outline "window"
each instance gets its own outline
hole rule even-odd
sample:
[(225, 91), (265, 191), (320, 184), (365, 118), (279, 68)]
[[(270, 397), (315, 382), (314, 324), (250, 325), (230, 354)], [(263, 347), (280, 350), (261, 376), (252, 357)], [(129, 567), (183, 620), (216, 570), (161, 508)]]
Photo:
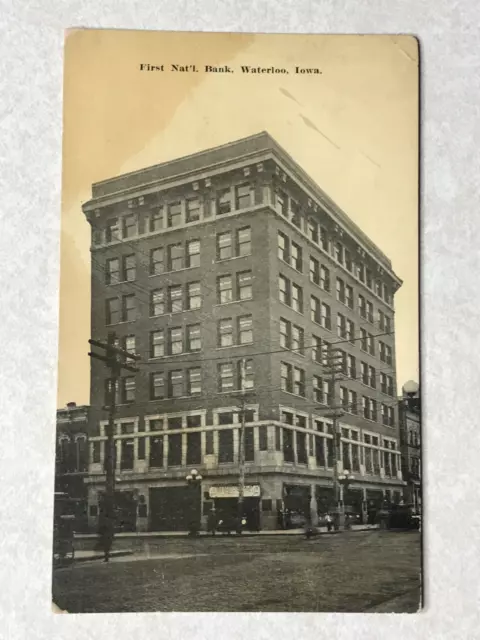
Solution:
[(351, 255), (349, 251), (347, 250), (346, 249), (344, 253), (345, 261), (345, 265), (348, 271), (352, 272), (353, 270), (353, 265)]
[(151, 212), (150, 219), (149, 229), (151, 233), (152, 232), (158, 231), (164, 228), (164, 216), (162, 207)]
[(150, 379), (150, 395), (151, 399), (160, 399), (164, 398), (165, 393), (164, 386), (164, 376), (163, 372), (156, 372), (151, 374)]
[(288, 349), (290, 344), (290, 324), (287, 320), (280, 318), (280, 346)]
[(320, 263), (314, 258), (310, 256), (310, 280), (315, 284), (320, 285)]
[(279, 298), (281, 302), (289, 306), (290, 306), (290, 284), (289, 280), (282, 275), (279, 275)]
[(172, 228), (180, 225), (182, 221), (182, 207), (181, 202), (174, 202), (176, 203), (171, 203), (167, 206), (168, 216), (168, 227)]
[(382, 393), (387, 394), (388, 384), (387, 374), (381, 373), (380, 376), (380, 384)]
[(201, 415), (188, 415), (186, 419), (186, 424), (187, 428), (197, 428), (202, 426), (202, 420)]
[(238, 229), (236, 233), (236, 251), (238, 256), (245, 256), (251, 254), (251, 227), (243, 227), (245, 228)]
[(149, 466), (153, 468), (160, 468), (164, 466), (164, 440), (163, 436), (158, 436), (156, 437), (150, 437), (150, 449)]
[(169, 329), (169, 351), (171, 355), (175, 355), (183, 353), (183, 333), (181, 327), (177, 327)]
[(218, 215), (229, 213), (232, 211), (232, 195), (231, 190), (230, 188), (224, 189), (218, 192), (217, 193), (216, 211)]
[(346, 336), (346, 317), (341, 314), (337, 314), (337, 336), (343, 338), (347, 337)]
[(192, 240), (187, 243), (187, 251), (186, 266), (190, 268), (192, 267), (196, 267), (200, 266), (200, 240)]
[(239, 344), (248, 344), (253, 342), (252, 319), (251, 314), (246, 316), (240, 316), (237, 320), (238, 327), (237, 328), (239, 340)]
[(120, 280), (120, 263), (118, 258), (113, 258), (106, 261), (106, 284), (109, 285), (118, 283)]
[(169, 387), (169, 396), (173, 398), (183, 396), (183, 370), (175, 370), (168, 373)]
[(221, 392), (232, 391), (234, 388), (234, 378), (233, 363), (224, 363), (218, 365), (218, 390)]
[(169, 307), (169, 311), (173, 313), (177, 312), (181, 312), (183, 309), (182, 285), (175, 286), (169, 287), (168, 294), (169, 292), (169, 302), (168, 300)]
[(294, 461), (293, 434), (293, 431), (287, 428), (283, 428), (283, 445), (284, 461), (293, 463)]
[(202, 390), (201, 377), (201, 368), (197, 367), (195, 368), (191, 368), (187, 370), (187, 392), (189, 396), (201, 394)]
[(254, 427), (245, 427), (244, 444), (244, 451), (245, 461), (254, 461)]
[(134, 439), (121, 439), (120, 442), (120, 466), (121, 470), (132, 470), (134, 466)]
[(291, 305), (294, 310), (300, 313), (303, 313), (303, 289), (294, 283), (292, 283), (291, 288), (291, 293), (292, 301), (291, 299), (292, 304)]
[(387, 285), (385, 283), (383, 286), (383, 297), (385, 301), (387, 304), (391, 304), (391, 296), (390, 291)]
[(348, 409), (347, 409), (350, 413), (355, 414), (357, 413), (357, 393), (354, 391), (349, 390), (348, 393)]
[(187, 351), (191, 352), (200, 351), (202, 347), (201, 338), (201, 328), (200, 324), (196, 324), (187, 326), (187, 330), (186, 334), (187, 340)]
[(361, 328), (360, 330), (361, 336), (361, 350), (365, 351), (366, 353), (368, 350), (368, 346), (367, 333), (365, 329)]
[(281, 416), (281, 422), (291, 425), (293, 425), (293, 414), (289, 412), (285, 411), (282, 411)]
[(314, 375), (313, 378), (313, 394), (315, 402), (322, 404), (326, 404), (327, 400), (324, 394), (324, 387), (322, 377)]
[(187, 440), (186, 463), (188, 465), (197, 465), (201, 463), (201, 433), (199, 432), (187, 433)]
[(286, 262), (289, 262), (289, 241), (286, 235), (281, 232), (278, 232), (278, 258)]
[(135, 296), (136, 295), (127, 295), (123, 296), (122, 301), (122, 321), (127, 322), (136, 320)]
[(282, 442), (281, 437), (282, 433), (282, 429), (279, 425), (275, 426), (275, 450), (277, 451), (281, 451), (282, 447)]
[(301, 328), (294, 325), (292, 327), (292, 337), (291, 348), (299, 354), (304, 356), (304, 330)]
[(217, 259), (220, 260), (228, 259), (233, 257), (232, 248), (232, 240), (230, 232), (226, 232), (217, 235)]
[(368, 334), (368, 341), (367, 339), (368, 347), (368, 351), (370, 354), (371, 355), (375, 355), (374, 338), (375, 337), (371, 334)]
[(387, 333), (391, 333), (392, 331), (392, 322), (390, 317), (386, 316), (385, 317), (385, 330)]
[(370, 366), (369, 367), (369, 379), (368, 383), (371, 388), (376, 388), (376, 372), (374, 367)]
[(119, 232), (118, 219), (114, 218), (107, 221), (106, 226), (106, 243), (112, 242), (119, 239)]
[(268, 449), (267, 426), (265, 425), (261, 425), (263, 426), (258, 427), (259, 433), (259, 450), (261, 451), (265, 451)]
[(163, 431), (164, 427), (164, 423), (163, 419), (154, 419), (149, 421), (149, 426), (148, 431), (153, 432)]
[(351, 309), (353, 309), (353, 289), (350, 285), (346, 285), (345, 290), (345, 302), (347, 306)]
[(348, 391), (346, 387), (341, 386), (340, 389), (340, 403), (343, 409), (347, 411), (348, 411)]
[(302, 432), (296, 432), (297, 456), (297, 462), (300, 464), (307, 464), (307, 457), (306, 438), (306, 434)]
[(228, 463), (233, 462), (233, 429), (223, 429), (218, 432), (219, 449), (218, 458), (218, 463)]
[(155, 248), (150, 251), (150, 275), (156, 275), (160, 274), (164, 272), (164, 252), (163, 248)]
[(253, 389), (254, 385), (253, 359), (245, 360), (244, 376), (243, 373), (242, 361), (238, 361), (238, 371), (239, 387), (242, 389)]
[(312, 218), (308, 218), (308, 235), (311, 240), (317, 244), (318, 244), (319, 240), (319, 235), (318, 224)]
[(300, 396), (305, 397), (305, 371), (301, 369), (294, 367), (294, 394)]
[(320, 271), (320, 284), (321, 288), (328, 292), (330, 291), (330, 274), (329, 269), (322, 265)]
[(244, 185), (240, 185), (235, 187), (236, 209), (242, 209), (247, 208), (251, 206), (251, 187), (248, 183)]
[(361, 317), (366, 319), (367, 315), (367, 309), (366, 302), (365, 298), (361, 295), (359, 295), (358, 298), (359, 313)]
[(219, 347), (229, 347), (233, 345), (233, 325), (232, 318), (226, 318), (218, 321), (218, 343)]
[(335, 259), (341, 264), (343, 264), (344, 260), (344, 249), (342, 244), (340, 243), (336, 243), (335, 246)]
[(291, 266), (297, 270), (297, 271), (301, 272), (303, 271), (302, 254), (302, 250), (300, 246), (293, 242), (291, 242)]
[(233, 413), (231, 412), (222, 412), (218, 413), (218, 424), (221, 425), (229, 425), (233, 424)]
[(361, 362), (361, 370), (362, 382), (363, 384), (368, 385), (369, 380), (368, 379), (368, 366), (365, 362)]
[(338, 301), (345, 304), (346, 299), (345, 294), (345, 284), (343, 280), (339, 278), (337, 278), (337, 284), (336, 288), (337, 294), (336, 296)]
[(165, 345), (164, 330), (157, 330), (150, 333), (150, 358), (161, 357), (165, 355)]
[(276, 211), (288, 219), (288, 199), (286, 195), (283, 191), (276, 189), (274, 197), (275, 207)]
[(168, 437), (168, 466), (180, 466), (182, 463), (182, 434), (170, 434)]
[(372, 289), (372, 274), (370, 270), (368, 269), (366, 269), (366, 284), (368, 288)]
[(123, 257), (123, 280), (129, 282), (135, 280), (136, 274), (136, 262), (135, 255), (128, 255)]
[(312, 336), (312, 360), (318, 363), (321, 363), (322, 359), (322, 341), (320, 337), (313, 335)]
[(321, 305), (321, 326), (329, 330), (331, 330), (331, 312), (330, 308), (327, 304), (323, 303)]
[(200, 282), (187, 283), (187, 308), (190, 310), (197, 309), (201, 307), (201, 303)]
[(213, 431), (206, 431), (205, 434), (205, 453), (206, 455), (210, 455), (214, 454), (214, 435)]
[(321, 323), (321, 309), (320, 300), (314, 296), (311, 296), (311, 320), (319, 324)]
[(174, 271), (182, 269), (184, 266), (184, 256), (183, 245), (180, 243), (168, 246), (168, 271)]
[(382, 297), (382, 285), (381, 281), (377, 280), (375, 283), (375, 291), (377, 295), (377, 296)]
[(351, 378), (355, 378), (356, 376), (356, 361), (355, 357), (351, 355), (347, 355), (347, 375)]
[(392, 407), (388, 407), (388, 426), (394, 426), (395, 424), (395, 417), (394, 408)]
[(328, 252), (329, 248), (329, 245), (328, 234), (325, 228), (321, 226), (320, 231), (320, 242), (323, 250), (327, 252)]
[(233, 297), (232, 279), (231, 275), (226, 275), (218, 278), (217, 283), (217, 298), (219, 303), (222, 304), (227, 303), (232, 301)]
[(103, 230), (98, 228), (92, 228), (92, 244), (95, 245), (99, 245), (103, 243)]
[(370, 301), (366, 301), (366, 318), (369, 322), (373, 324), (374, 320), (373, 311), (373, 305)]
[(127, 215), (123, 217), (123, 237), (126, 238), (134, 237), (136, 235), (137, 231), (136, 219), (135, 215), (131, 214), (132, 215)]
[(150, 315), (155, 316), (162, 315), (165, 311), (164, 298), (164, 294), (163, 290), (155, 290), (151, 292), (150, 299)]
[(365, 269), (364, 265), (357, 265), (357, 272), (356, 274), (359, 280), (363, 283), (365, 282)]
[(293, 369), (291, 365), (286, 363), (281, 362), (281, 389), (290, 393), (293, 393)]
[(349, 341), (353, 344), (355, 343), (355, 326), (353, 321), (347, 319), (346, 322), (346, 336)]
[(186, 199), (186, 222), (189, 223), (197, 221), (200, 219), (200, 202), (198, 198)]
[(121, 321), (120, 300), (117, 296), (117, 298), (107, 299), (106, 302), (106, 324), (109, 325), (118, 323)]
[(252, 276), (251, 271), (245, 271), (237, 274), (237, 283), (238, 299), (243, 300), (252, 298)]

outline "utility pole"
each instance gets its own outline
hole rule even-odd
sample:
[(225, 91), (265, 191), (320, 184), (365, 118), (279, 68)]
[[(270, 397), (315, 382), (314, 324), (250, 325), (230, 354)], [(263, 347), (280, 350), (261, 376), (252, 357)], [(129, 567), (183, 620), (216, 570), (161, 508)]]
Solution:
[(336, 390), (337, 374), (342, 372), (343, 368), (343, 353), (338, 349), (329, 349), (324, 360), (324, 365), (330, 377), (330, 403), (332, 407), (332, 412), (325, 415), (332, 418), (333, 436), (333, 482), (334, 502), (336, 508), (334, 526), (337, 531), (343, 523), (343, 505), (341, 504), (338, 468), (341, 436), (339, 428), (338, 420), (344, 413), (337, 410), (336, 400), (337, 396)]
[(104, 523), (101, 533), (105, 557), (104, 561), (108, 562), (114, 537), (115, 515), (115, 480), (116, 458), (116, 445), (114, 437), (115, 429), (116, 403), (116, 395), (119, 379), (123, 369), (133, 372), (140, 371), (137, 367), (132, 366), (131, 361), (137, 361), (141, 358), (116, 346), (116, 336), (114, 332), (109, 332), (106, 344), (92, 339), (88, 343), (105, 351), (105, 355), (89, 352), (90, 357), (103, 361), (109, 369), (109, 383), (108, 406), (103, 408), (108, 410), (108, 424), (106, 430), (105, 470), (106, 482), (104, 508)]
[(245, 426), (246, 402), (245, 385), (246, 363), (243, 357), (240, 364), (241, 368), (240, 376), (241, 380), (242, 401), (241, 410), (241, 424), (239, 434), (239, 452), (238, 456), (239, 462), (238, 504), (237, 517), (237, 532), (239, 535), (242, 531), (243, 508), (245, 487)]

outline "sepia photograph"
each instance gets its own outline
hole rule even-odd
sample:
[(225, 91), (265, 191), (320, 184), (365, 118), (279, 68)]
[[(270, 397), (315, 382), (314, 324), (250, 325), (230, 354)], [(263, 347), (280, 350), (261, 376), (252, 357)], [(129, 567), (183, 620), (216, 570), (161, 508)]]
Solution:
[(150, 612), (314, 612), (417, 613), (422, 607), (422, 439), (419, 328), (419, 48), (415, 37), (398, 35), (276, 35), (71, 29), (65, 35), (58, 408), (51, 424), (56, 433), (52, 564), (53, 610), (68, 613)]

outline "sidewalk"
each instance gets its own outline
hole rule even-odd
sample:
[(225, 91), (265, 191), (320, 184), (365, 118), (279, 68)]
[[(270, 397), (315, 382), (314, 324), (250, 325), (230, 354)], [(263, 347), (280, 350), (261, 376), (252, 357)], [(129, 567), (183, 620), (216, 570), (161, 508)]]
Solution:
[[(123, 539), (134, 538), (134, 539), (151, 538), (164, 538), (189, 537), (188, 531), (171, 531), (169, 532), (123, 532), (115, 534), (115, 538)], [(241, 537), (262, 536), (274, 536), (297, 535), (304, 535), (306, 529), (302, 528), (296, 529), (278, 530), (244, 531)], [(349, 531), (367, 531), (380, 529), (378, 525), (352, 525)], [(99, 534), (75, 534), (75, 538), (80, 540), (83, 539), (87, 540), (97, 538)], [(325, 534), (329, 533), (326, 527), (317, 527), (318, 534)], [(211, 534), (205, 531), (200, 531), (199, 537), (207, 536), (211, 538)], [(344, 530), (339, 531), (331, 531), (332, 534), (340, 533)], [(225, 534), (217, 532), (218, 537)], [(232, 530), (232, 535), (236, 534)]]

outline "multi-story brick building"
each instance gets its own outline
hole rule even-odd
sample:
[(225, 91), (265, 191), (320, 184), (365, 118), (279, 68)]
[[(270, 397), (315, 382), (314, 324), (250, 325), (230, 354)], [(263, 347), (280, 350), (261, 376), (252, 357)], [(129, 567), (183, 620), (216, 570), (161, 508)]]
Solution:
[[(94, 184), (91, 200), (82, 207), (92, 228), (92, 338), (103, 339), (113, 329), (122, 345), (141, 356), (140, 373), (123, 376), (118, 387), (117, 454), (117, 498), (125, 528), (152, 529), (184, 528), (193, 508), (205, 519), (213, 501), (220, 514), (236, 507), (240, 415), (242, 392), (247, 391), (245, 446), (246, 468), (246, 509), (250, 525), (274, 529), (284, 508), (302, 510), (309, 504), (313, 519), (332, 504), (332, 457), (331, 390), (320, 359), (324, 349), (335, 342), (344, 352), (344, 377), (338, 384), (336, 404), (341, 403), (345, 410), (340, 422), (342, 442), (338, 465), (354, 474), (345, 501), (361, 514), (388, 495), (400, 496), (403, 485), (400, 467), (395, 374), (394, 295), (401, 283), (387, 258), (266, 132), (239, 141)], [(97, 435), (91, 439), (89, 494), (91, 526), (95, 525), (105, 480), (103, 473), (106, 414), (104, 410), (107, 371), (100, 361), (91, 360), (91, 421)], [(192, 491), (184, 477), (195, 466), (203, 477), (201, 489)]]
[(88, 452), (89, 406), (77, 406), (73, 401), (64, 408), (57, 411), (55, 469), (55, 493), (65, 495), (70, 500), (70, 509), (76, 514), (76, 527), (78, 531), (88, 531), (87, 509), (88, 501), (87, 485), (85, 483), (88, 473), (89, 457)]
[(421, 461), (421, 402), (419, 385), (413, 381), (409, 381), (402, 387), (402, 395), (399, 399), (399, 415), (400, 437), (401, 464), (403, 480), (407, 483), (404, 489), (404, 500), (411, 505), (417, 512), (421, 512), (422, 506)]

